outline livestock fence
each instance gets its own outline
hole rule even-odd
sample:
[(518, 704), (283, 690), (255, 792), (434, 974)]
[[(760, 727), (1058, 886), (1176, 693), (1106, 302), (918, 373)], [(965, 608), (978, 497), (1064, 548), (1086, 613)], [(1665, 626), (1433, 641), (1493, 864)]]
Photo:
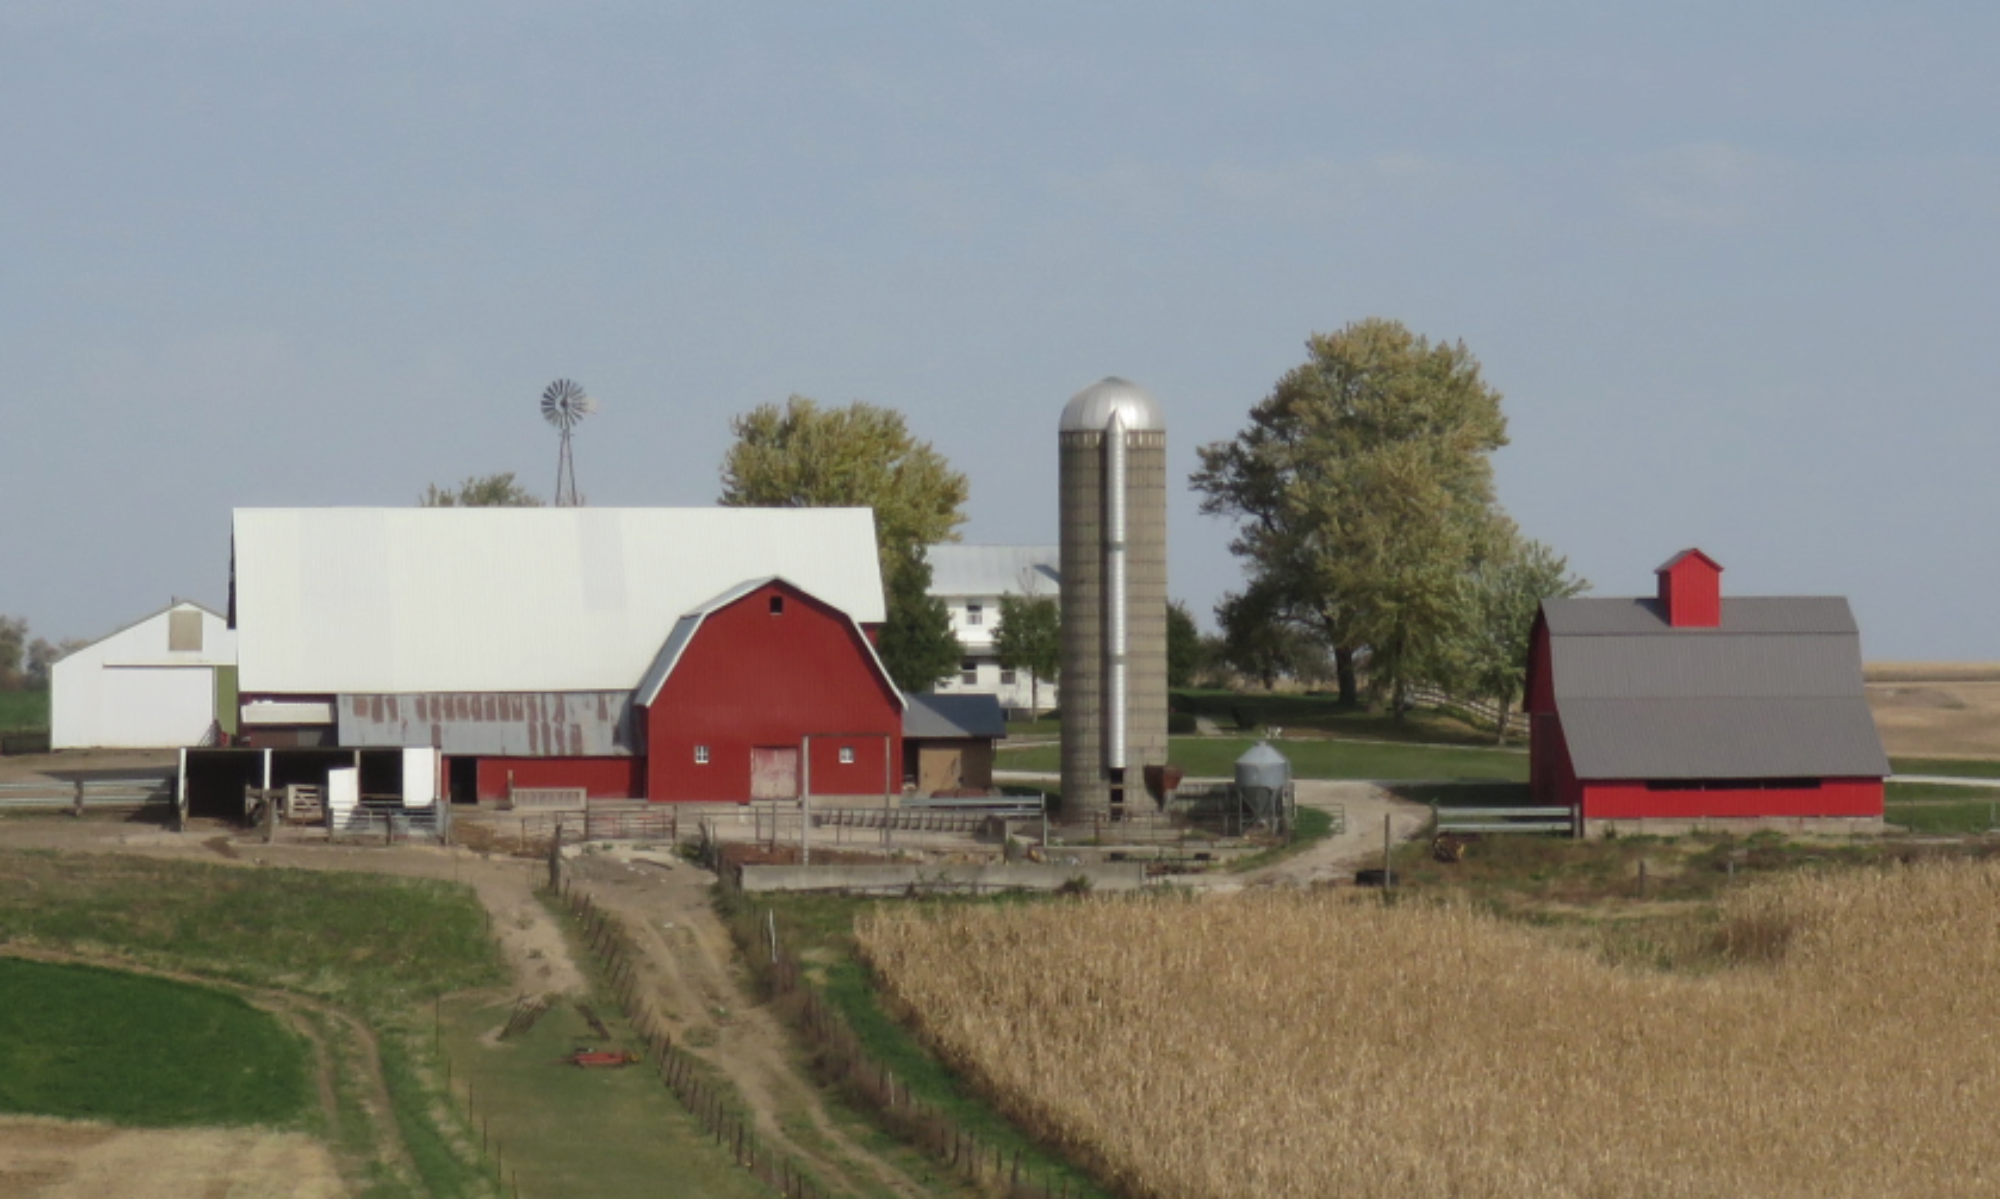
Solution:
[(1479, 833), (1533, 833), (1564, 832), (1574, 836), (1581, 836), (1582, 824), (1579, 810), (1573, 806), (1461, 807), (1442, 806), (1434, 803), (1431, 807), (1433, 831), (1436, 835)]
[(172, 778), (136, 778), (93, 780), (51, 780), (0, 784), (0, 811), (69, 811), (72, 815), (81, 816), (90, 811), (144, 812), (159, 809), (163, 815), (176, 808), (175, 787)]
[(1516, 732), (1525, 718), (1524, 714), (1510, 706), (1503, 711), (1500, 705), (1490, 700), (1453, 695), (1445, 690), (1430, 684), (1411, 684), (1406, 689), (1405, 698), (1411, 705), (1430, 707), (1454, 708), (1495, 729), (1497, 734), (1503, 738)]

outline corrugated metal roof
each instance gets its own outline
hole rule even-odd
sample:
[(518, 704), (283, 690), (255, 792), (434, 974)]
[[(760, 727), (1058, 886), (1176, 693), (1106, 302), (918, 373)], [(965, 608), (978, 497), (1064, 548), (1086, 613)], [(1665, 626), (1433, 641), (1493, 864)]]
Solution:
[(741, 581), (780, 573), (862, 623), (881, 622), (884, 610), (872, 515), (868, 509), (425, 509), (238, 509), (233, 524), (240, 689), (248, 693), (366, 693), (630, 691), (683, 611)]
[(629, 692), (602, 691), (561, 693), (343, 694), (337, 698), (340, 745), (353, 748), (435, 746), (445, 753), (502, 756), (625, 756), (633, 753), (632, 698)]
[(1015, 595), (1057, 596), (1060, 592), (1059, 545), (973, 545), (946, 543), (929, 546), (926, 556), (932, 570), (931, 594), (942, 597), (970, 597)]
[(1542, 605), (1550, 636), (1550, 663), (1555, 702), (1579, 777), (1590, 779), (1869, 777), (1887, 775), (1887, 762), (1864, 696), (1859, 635), (1846, 600), (1838, 597), (1748, 597), (1724, 599), (1718, 628), (1671, 628), (1653, 599), (1551, 599)]
[(1670, 628), (1656, 599), (1649, 598), (1583, 598), (1543, 600), (1542, 608), (1552, 636), (1607, 636), (1656, 633), (1679, 639), (1766, 633), (1857, 633), (1857, 627), (1845, 599), (1838, 597), (1725, 597), (1722, 601), (1722, 619), (1719, 628)]
[(1847, 698), (1580, 699), (1560, 702), (1561, 719), (1578, 777), (1585, 779), (1726, 779), (1887, 776), (1889, 769), (1866, 700), (1858, 696)]
[(1715, 637), (1641, 636), (1556, 637), (1551, 640), (1553, 676), (1557, 695), (1563, 698), (1842, 697), (1860, 695), (1863, 681), (1857, 636), (1834, 634), (1779, 634), (1761, 633)]
[(1002, 738), (1006, 736), (1005, 719), (997, 697), (991, 694), (957, 694), (907, 693), (903, 732), (905, 737), (925, 739)]

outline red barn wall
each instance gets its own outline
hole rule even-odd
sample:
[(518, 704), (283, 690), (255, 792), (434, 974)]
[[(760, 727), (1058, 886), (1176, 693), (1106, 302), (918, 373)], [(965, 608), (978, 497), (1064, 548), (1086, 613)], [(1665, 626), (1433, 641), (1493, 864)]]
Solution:
[(626, 757), (544, 757), (538, 758), (495, 757), (478, 759), (477, 796), (483, 802), (506, 798), (511, 772), (513, 785), (520, 788), (584, 788), (592, 798), (626, 798), (638, 795), (642, 774), (640, 759)]
[[(810, 736), (810, 788), (813, 796), (877, 796), (902, 790), (902, 699), (873, 664), (868, 646), (846, 615), (784, 583), (772, 583), (707, 616), (643, 718), (647, 741), (646, 796), (655, 801), (747, 800), (750, 796), (751, 750), (758, 747), (797, 747)], [(708, 747), (707, 764), (695, 762), (696, 746)], [(783, 613), (771, 612), (772, 597), (783, 596)], [(842, 747), (852, 750), (853, 763), (839, 762)]]
[(1582, 784), (1583, 813), (1586, 819), (1769, 817), (1882, 817), (1884, 790), (1882, 779), (1823, 779), (1820, 786), (1794, 789), (1758, 788), (1735, 790), (1657, 790), (1648, 788), (1644, 781), (1590, 781)]
[(1718, 628), (1721, 622), (1720, 567), (1696, 549), (1680, 556), (1671, 567), (1658, 571), (1658, 601), (1666, 609), (1669, 625), (1678, 628)]

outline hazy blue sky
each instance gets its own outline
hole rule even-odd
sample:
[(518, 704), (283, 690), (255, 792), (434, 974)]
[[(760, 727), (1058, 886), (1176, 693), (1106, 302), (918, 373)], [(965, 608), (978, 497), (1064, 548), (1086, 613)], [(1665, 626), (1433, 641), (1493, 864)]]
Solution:
[[(595, 505), (709, 504), (733, 413), (792, 394), (892, 405), (972, 479), (968, 541), (1054, 541), (1056, 420), (1067, 397), (1108, 373), (1143, 383), (1167, 412), (1174, 480), (1185, 481), (1199, 444), (1231, 435), (1312, 334), (1377, 314), (1470, 346), (1505, 399), (1513, 443), (1496, 457), (1504, 506), (1608, 595), (1649, 592), (1654, 565), (1692, 544), (1723, 562), (1728, 593), (1849, 594), (1871, 658), (2000, 659), (1995, 319), (2000, 293), (2000, 6), (1966, 3), (1580, 3), (856, 5), (75, 3), (0, 0), (0, 496), (8, 519), (0, 606), (48, 637), (96, 637), (179, 596), (225, 600), (232, 506), (408, 505), (430, 484), (503, 469), (552, 491), (557, 444), (535, 401), (551, 378), (576, 377), (603, 403), (575, 442), (580, 485)], [(1225, 527), (1178, 487), (1171, 500), (1171, 586), (1200, 613), (1241, 580)]]

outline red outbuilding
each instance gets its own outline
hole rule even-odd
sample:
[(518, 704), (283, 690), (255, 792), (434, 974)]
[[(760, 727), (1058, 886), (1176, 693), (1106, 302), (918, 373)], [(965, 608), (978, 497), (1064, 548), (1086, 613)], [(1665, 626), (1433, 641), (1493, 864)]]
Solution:
[(1865, 699), (1858, 631), (1846, 600), (1838, 597), (1722, 597), (1718, 562), (1691, 548), (1658, 567), (1655, 597), (1544, 600), (1532, 633), (1526, 704), (1531, 720), (1531, 787), (1538, 803), (1578, 807), (1589, 832), (1632, 821), (1702, 824), (1814, 820), (1839, 825), (1880, 824), (1888, 762)]

